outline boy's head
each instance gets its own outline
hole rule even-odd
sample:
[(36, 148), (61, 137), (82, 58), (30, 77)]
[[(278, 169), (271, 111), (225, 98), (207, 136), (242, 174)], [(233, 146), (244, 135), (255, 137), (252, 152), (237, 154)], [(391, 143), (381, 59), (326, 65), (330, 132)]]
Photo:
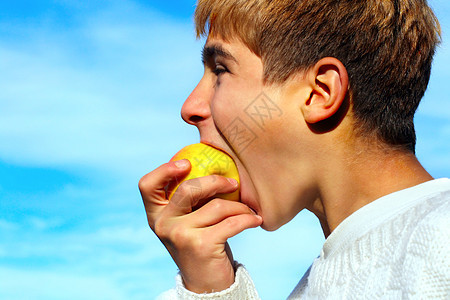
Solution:
[(425, 0), (281, 0), (277, 1), (261, 0), (199, 0), (195, 15), (197, 35), (212, 35), (227, 40), (236, 38), (243, 42), (249, 49), (261, 58), (264, 66), (264, 79), (266, 84), (281, 84), (296, 73), (307, 70), (323, 57), (334, 57), (341, 61), (347, 70), (349, 77), (349, 98), (354, 116), (356, 132), (362, 136), (374, 138), (391, 146), (414, 152), (415, 138), (413, 120), (414, 114), (425, 91), (428, 83), (433, 55), (439, 39), (440, 28), (437, 20)]

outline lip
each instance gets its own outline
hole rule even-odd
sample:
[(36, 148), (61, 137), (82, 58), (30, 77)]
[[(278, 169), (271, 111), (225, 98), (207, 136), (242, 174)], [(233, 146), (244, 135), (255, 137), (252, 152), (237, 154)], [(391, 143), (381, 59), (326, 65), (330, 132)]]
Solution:
[[(239, 172), (240, 182), (241, 180), (240, 185), (241, 190), (240, 195), (240, 202), (248, 206), (255, 214), (260, 215), (260, 211), (258, 205), (254, 205), (253, 201), (249, 201), (243, 194), (243, 189), (247, 189), (245, 187), (246, 185), (244, 181), (243, 183), (243, 177), (242, 177), (240, 172)], [(219, 150), (225, 153), (231, 157), (235, 163), (239, 171), (239, 164), (236, 163), (236, 161), (230, 153), (214, 143), (206, 140), (201, 139), (200, 142), (207, 145)]]
[(229, 152), (222, 148), (218, 146), (214, 143), (204, 140), (200, 140), (200, 143), (202, 143), (212, 147), (218, 150), (223, 152), (229, 156), (233, 161), (238, 169), (239, 172), (239, 169), (238, 164), (237, 164), (235, 159), (232, 154), (229, 153)]
[[(204, 140), (200, 140), (200, 143), (202, 143), (212, 147), (218, 150), (223, 152), (229, 156), (233, 161), (236, 165), (239, 172), (239, 169), (238, 164), (237, 164), (235, 159), (232, 154), (228, 151), (219, 146), (218, 146), (214, 143)], [(240, 179), (242, 179), (241, 177)]]
[(212, 147), (225, 153), (229, 156), (234, 160), (231, 154), (227, 151), (211, 142), (202, 140), (200, 142), (207, 145)]

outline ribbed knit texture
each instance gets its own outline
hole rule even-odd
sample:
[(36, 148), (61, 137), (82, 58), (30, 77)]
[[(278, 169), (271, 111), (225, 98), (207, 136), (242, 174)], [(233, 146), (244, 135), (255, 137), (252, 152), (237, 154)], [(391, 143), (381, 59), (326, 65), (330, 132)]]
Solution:
[[(450, 242), (450, 179), (438, 179), (385, 196), (363, 207), (344, 220), (327, 239), (320, 254), (289, 297), (290, 300), (299, 299), (450, 299), (450, 260), (449, 256)], [(221, 292), (208, 294), (195, 294), (185, 289), (180, 276), (178, 274), (176, 288), (165, 293), (159, 299), (189, 299), (193, 300), (208, 299), (259, 299), (255, 288), (246, 270), (241, 265), (237, 270), (235, 283), (229, 288)]]
[(260, 299), (253, 283), (248, 273), (242, 265), (238, 265), (235, 278), (235, 283), (227, 289), (219, 292), (204, 294), (197, 294), (190, 291), (185, 288), (181, 277), (178, 273), (176, 277), (176, 288), (168, 291), (160, 295), (156, 300), (176, 300), (174, 299), (191, 300), (206, 299), (210, 300), (229, 299), (242, 299), (255, 300)]
[(449, 263), (450, 237), (450, 179), (441, 179), (433, 181), (383, 197), (362, 208), (343, 221), (327, 239), (320, 256), (314, 262), (307, 274), (292, 293), (289, 299), (450, 299), (450, 267)]

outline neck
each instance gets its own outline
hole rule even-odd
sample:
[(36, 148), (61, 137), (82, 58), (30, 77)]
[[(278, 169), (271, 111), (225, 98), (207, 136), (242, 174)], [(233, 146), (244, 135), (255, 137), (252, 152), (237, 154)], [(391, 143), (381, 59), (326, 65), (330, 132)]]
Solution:
[(375, 150), (366, 148), (367, 151), (346, 151), (336, 159), (324, 162), (327, 166), (320, 169), (325, 170), (321, 175), (322, 180), (319, 184), (319, 196), (308, 209), (312, 211), (319, 219), (326, 237), (346, 218), (360, 208), (383, 196), (433, 179), (421, 165), (413, 154), (402, 151), (379, 149)]

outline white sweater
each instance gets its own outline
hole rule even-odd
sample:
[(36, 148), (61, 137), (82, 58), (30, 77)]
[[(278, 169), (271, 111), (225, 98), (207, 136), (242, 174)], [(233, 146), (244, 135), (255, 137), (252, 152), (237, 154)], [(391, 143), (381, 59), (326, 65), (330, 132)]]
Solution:
[[(443, 178), (427, 182), (383, 197), (361, 208), (343, 221), (326, 240), (320, 255), (314, 262), (288, 298), (292, 299), (450, 299), (450, 179)], [(180, 276), (177, 276), (176, 288), (161, 295), (158, 299), (260, 299), (251, 279), (246, 270), (241, 265), (237, 270), (235, 283), (229, 288), (220, 292), (208, 294), (195, 294), (185, 289)]]

